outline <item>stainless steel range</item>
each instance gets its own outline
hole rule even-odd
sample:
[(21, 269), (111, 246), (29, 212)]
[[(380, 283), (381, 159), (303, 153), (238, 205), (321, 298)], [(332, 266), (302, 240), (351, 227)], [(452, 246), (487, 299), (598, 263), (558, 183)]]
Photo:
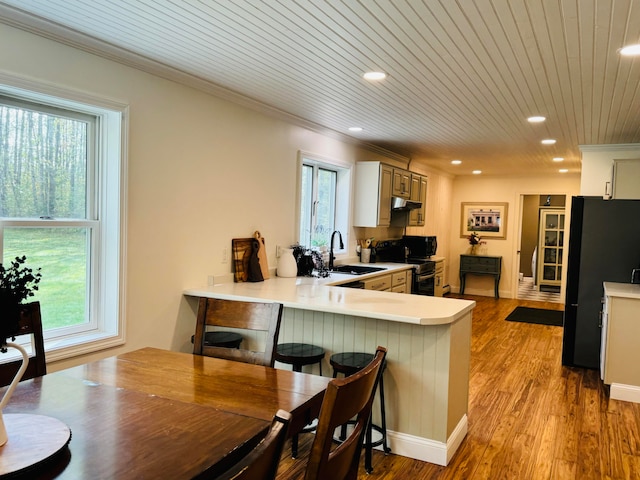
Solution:
[(411, 252), (405, 240), (387, 240), (378, 243), (376, 250), (376, 261), (381, 262), (406, 263), (411, 264), (413, 268), (412, 294), (426, 295), (433, 296), (435, 289), (435, 276), (436, 262), (424, 256), (411, 255)]
[(436, 262), (426, 258), (412, 257), (408, 257), (406, 262), (414, 265), (413, 271), (412, 294), (426, 295), (431, 296), (435, 296), (435, 272)]

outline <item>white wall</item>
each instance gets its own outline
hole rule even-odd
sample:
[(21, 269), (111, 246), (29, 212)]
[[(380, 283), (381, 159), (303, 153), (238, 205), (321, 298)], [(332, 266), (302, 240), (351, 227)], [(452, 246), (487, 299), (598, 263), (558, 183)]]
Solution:
[(422, 235), (437, 236), (438, 245), (437, 256), (445, 256), (445, 272), (444, 285), (448, 284), (452, 273), (458, 274), (456, 269), (455, 273), (451, 268), (450, 256), (451, 234), (450, 228), (451, 218), (451, 202), (454, 176), (441, 173), (412, 161), (410, 168), (414, 172), (428, 176), (427, 189), (427, 196), (425, 216), (425, 225), (420, 227), (407, 227), (406, 231), (407, 235)]
[(275, 267), (275, 245), (291, 245), (295, 238), (296, 166), (298, 149), (351, 163), (376, 156), (358, 149), (352, 144), (277, 120), (204, 93), (10, 27), (0, 25), (0, 43), (13, 47), (0, 49), (0, 67), (3, 74), (29, 78), (102, 97), (112, 98), (130, 106), (127, 230), (126, 301), (127, 329), (125, 347), (49, 365), (51, 371), (92, 359), (146, 346), (191, 351), (190, 336), (194, 333), (195, 303), (182, 297), (183, 289), (205, 284), (210, 273), (217, 276), (231, 273), (231, 263), (222, 263), (223, 248), (230, 249), (232, 237), (249, 237), (258, 228), (265, 238), (270, 266)]
[[(567, 216), (570, 210), (570, 197), (578, 194), (580, 183), (580, 175), (564, 174), (553, 176), (504, 177), (500, 176), (462, 176), (454, 178), (450, 230), (450, 274), (449, 282), (453, 291), (459, 291), (459, 255), (468, 253), (470, 248), (467, 237), (460, 237), (461, 202), (508, 202), (508, 211), (506, 229), (506, 239), (502, 240), (498, 239), (484, 238), (487, 242), (484, 249), (484, 255), (502, 256), (502, 275), (499, 288), (501, 298), (515, 298), (517, 287), (516, 279), (519, 262), (517, 252), (519, 247), (522, 195), (541, 194), (567, 194)], [(493, 278), (486, 276), (469, 276), (466, 281), (465, 294), (493, 296)]]

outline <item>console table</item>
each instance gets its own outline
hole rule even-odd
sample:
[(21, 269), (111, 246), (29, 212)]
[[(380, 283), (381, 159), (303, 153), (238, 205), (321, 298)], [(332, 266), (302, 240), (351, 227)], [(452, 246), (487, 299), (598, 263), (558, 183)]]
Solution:
[(460, 255), (460, 294), (464, 294), (465, 284), (465, 278), (467, 274), (482, 275), (489, 275), (494, 277), (494, 282), (495, 298), (499, 298), (499, 284), (501, 273), (502, 256), (496, 256), (462, 255)]

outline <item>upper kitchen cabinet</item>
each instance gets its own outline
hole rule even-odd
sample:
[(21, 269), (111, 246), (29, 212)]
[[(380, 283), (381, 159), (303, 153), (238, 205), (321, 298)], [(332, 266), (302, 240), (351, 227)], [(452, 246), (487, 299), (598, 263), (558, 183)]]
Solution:
[(640, 177), (640, 159), (626, 159), (622, 160), (614, 160), (613, 165), (613, 199), (640, 199), (640, 182), (637, 181)]
[(411, 173), (410, 194), (410, 200), (421, 203), (421, 208), (409, 211), (409, 217), (408, 226), (425, 226), (425, 215), (427, 192), (427, 177), (417, 174)]
[(391, 221), (391, 208), (392, 186), (394, 171), (393, 167), (377, 162), (357, 162), (356, 167), (355, 184), (354, 227), (366, 227), (389, 226)]
[(408, 199), (411, 197), (411, 177), (412, 175), (410, 171), (394, 168), (393, 169), (392, 196)]

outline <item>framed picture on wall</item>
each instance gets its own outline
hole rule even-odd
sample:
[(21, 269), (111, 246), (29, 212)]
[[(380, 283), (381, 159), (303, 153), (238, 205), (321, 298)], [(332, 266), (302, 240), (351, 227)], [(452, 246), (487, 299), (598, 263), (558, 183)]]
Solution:
[(506, 239), (506, 228), (508, 208), (508, 203), (503, 203), (497, 202), (493, 203), (489, 202), (480, 202), (476, 203), (461, 203), (461, 226), (460, 237), (468, 237), (471, 233), (476, 232), (483, 238), (502, 239)]

